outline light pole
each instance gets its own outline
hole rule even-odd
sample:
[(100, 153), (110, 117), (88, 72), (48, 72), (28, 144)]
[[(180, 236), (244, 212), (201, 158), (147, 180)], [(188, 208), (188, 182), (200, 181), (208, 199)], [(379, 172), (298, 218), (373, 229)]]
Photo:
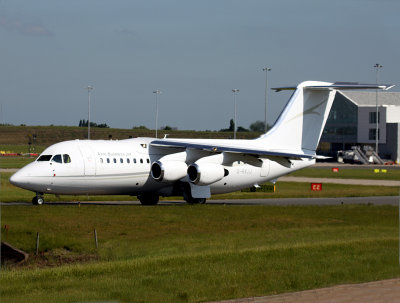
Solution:
[(90, 106), (91, 92), (93, 89), (93, 87), (89, 85), (88, 85), (86, 89), (88, 90), (88, 140), (90, 140)]
[(236, 139), (236, 135), (237, 123), (236, 124), (237, 119), (237, 115), (236, 98), (236, 93), (240, 92), (239, 91), (239, 89), (232, 89), (234, 101), (234, 139)]
[(158, 95), (162, 93), (160, 90), (154, 90), (153, 93), (155, 94), (156, 108), (156, 115), (155, 122), (156, 134), (156, 138), (158, 138)]
[(267, 131), (267, 97), (268, 87), (268, 83), (267, 79), (268, 71), (271, 71), (272, 69), (268, 67), (264, 67), (263, 70), (264, 71), (265, 71), (266, 76), (265, 95), (265, 110), (264, 127), (264, 133), (268, 132)]
[[(378, 116), (379, 118), (378, 103), (378, 90), (376, 90), (376, 122), (375, 147), (375, 151), (377, 155), (378, 153), (379, 134), (379, 121)], [(378, 76), (379, 70), (379, 69), (383, 67), (383, 66), (377, 63), (374, 66), (376, 70), (376, 84), (378, 84), (379, 78), (379, 74)]]

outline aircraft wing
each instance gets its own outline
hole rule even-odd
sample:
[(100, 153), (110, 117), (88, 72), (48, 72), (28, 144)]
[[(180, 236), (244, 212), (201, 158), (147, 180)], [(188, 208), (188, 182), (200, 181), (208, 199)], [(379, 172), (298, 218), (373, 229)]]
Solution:
[[(203, 150), (215, 153), (219, 153), (223, 152), (241, 154), (263, 157), (280, 157), (290, 159), (309, 159), (311, 158), (316, 159), (321, 157), (316, 155), (306, 154), (301, 151), (295, 152), (280, 150), (267, 150), (257, 146), (251, 146), (249, 140), (237, 141), (231, 140), (195, 140), (191, 139), (185, 140), (161, 139), (163, 140), (155, 140), (151, 142), (151, 145), (155, 147), (166, 147), (164, 148), (172, 147), (186, 149), (192, 149)], [(227, 141), (229, 141), (229, 144), (223, 144)], [(237, 142), (240, 144), (235, 144)]]

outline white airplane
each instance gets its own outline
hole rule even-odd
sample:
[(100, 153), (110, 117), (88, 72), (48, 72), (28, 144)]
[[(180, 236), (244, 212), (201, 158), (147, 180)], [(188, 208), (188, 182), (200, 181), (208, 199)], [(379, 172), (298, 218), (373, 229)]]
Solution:
[(133, 195), (137, 197), (143, 205), (153, 205), (158, 203), (160, 196), (183, 196), (188, 203), (204, 203), (211, 195), (236, 191), (270, 181), (274, 182), (279, 177), (300, 169), (313, 165), (318, 158), (325, 158), (316, 155), (316, 150), (333, 102), (337, 89), (390, 89), (391, 85), (306, 81), (295, 87), (281, 87), (274, 90), (295, 90), (272, 129), (254, 140), (188, 139), (172, 139), (136, 138), (117, 141), (113, 140), (75, 140), (58, 143), (49, 147), (33, 162), (24, 167), (11, 176), (10, 181), (13, 185), (35, 192), (36, 196), (31, 201), (35, 205), (44, 203), (43, 194)]

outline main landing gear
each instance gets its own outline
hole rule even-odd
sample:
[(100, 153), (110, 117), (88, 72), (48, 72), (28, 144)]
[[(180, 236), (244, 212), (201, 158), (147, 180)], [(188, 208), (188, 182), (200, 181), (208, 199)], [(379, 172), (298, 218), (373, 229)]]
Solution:
[(184, 200), (189, 204), (205, 204), (206, 202), (206, 198), (189, 198)]
[(189, 183), (184, 183), (183, 186), (183, 197), (185, 201), (189, 204), (205, 204), (206, 202), (206, 198), (195, 198), (192, 196), (191, 189)]
[(150, 193), (146, 194), (139, 195), (137, 196), (142, 205), (148, 206), (152, 205), (156, 205), (159, 201), (159, 195)]
[(42, 205), (44, 203), (44, 199), (41, 193), (36, 193), (36, 195), (37, 196), (33, 197), (32, 202), (33, 205)]

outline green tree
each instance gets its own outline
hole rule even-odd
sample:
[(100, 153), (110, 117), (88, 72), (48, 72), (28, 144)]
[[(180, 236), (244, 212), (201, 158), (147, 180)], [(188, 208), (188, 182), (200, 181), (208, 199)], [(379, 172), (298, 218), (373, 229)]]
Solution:
[(250, 126), (250, 130), (254, 132), (264, 132), (265, 127), (265, 123), (262, 121), (257, 120), (257, 121), (251, 124)]

